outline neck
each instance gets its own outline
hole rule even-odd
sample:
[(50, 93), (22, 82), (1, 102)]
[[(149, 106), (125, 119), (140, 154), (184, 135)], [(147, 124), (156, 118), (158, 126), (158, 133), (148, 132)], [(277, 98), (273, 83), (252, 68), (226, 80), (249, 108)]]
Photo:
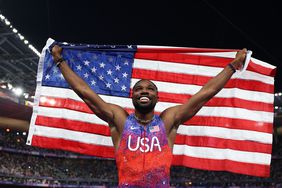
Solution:
[(153, 111), (149, 113), (144, 114), (137, 111), (136, 110), (134, 116), (137, 121), (142, 124), (147, 124), (151, 122), (153, 120), (154, 116), (154, 111)]

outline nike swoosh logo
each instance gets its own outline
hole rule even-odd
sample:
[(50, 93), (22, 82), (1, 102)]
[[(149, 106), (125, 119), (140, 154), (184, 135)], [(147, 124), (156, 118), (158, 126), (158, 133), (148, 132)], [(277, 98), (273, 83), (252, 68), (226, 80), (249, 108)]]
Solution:
[(133, 130), (138, 129), (138, 127), (135, 127), (131, 126), (130, 129)]

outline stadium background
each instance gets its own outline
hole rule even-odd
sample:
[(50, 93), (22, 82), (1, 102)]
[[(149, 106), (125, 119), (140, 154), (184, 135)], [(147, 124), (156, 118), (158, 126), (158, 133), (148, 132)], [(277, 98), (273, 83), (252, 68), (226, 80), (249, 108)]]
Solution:
[(117, 176), (115, 162), (111, 160), (105, 160), (64, 151), (42, 149), (25, 145), (27, 134), (27, 128), (31, 117), (38, 59), (38, 53), (43, 47), (48, 37), (61, 41), (78, 43), (119, 44), (136, 44), (199, 47), (218, 48), (239, 48), (246, 47), (254, 52), (253, 56), (278, 67), (275, 86), (273, 149), (271, 168), (271, 175), (268, 179), (225, 172), (206, 171), (180, 167), (172, 167), (171, 176), (171, 186), (209, 186), (220, 187), (224, 186), (237, 187), (251, 187), (255, 186), (276, 187), (282, 186), (282, 92), (280, 72), (281, 68), (281, 39), (280, 34), (282, 29), (277, 26), (281, 12), (276, 1), (263, 1), (254, 3), (242, 1), (219, 1), (215, 2), (203, 0), (196, 2), (189, 2), (185, 4), (167, 1), (134, 3), (130, 2), (95, 2), (83, 0), (79, 2), (73, 1), (56, 1), (48, 0), (40, 1), (0, 0), (0, 161), (0, 187), (17, 187), (23, 185), (30, 187), (76, 187), (117, 186)]

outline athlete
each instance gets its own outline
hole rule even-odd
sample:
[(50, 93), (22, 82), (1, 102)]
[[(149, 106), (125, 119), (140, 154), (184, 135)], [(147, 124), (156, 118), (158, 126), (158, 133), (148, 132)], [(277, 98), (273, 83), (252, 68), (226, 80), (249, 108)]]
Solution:
[(216, 76), (209, 81), (193, 96), (186, 103), (169, 108), (160, 113), (160, 115), (156, 115), (154, 111), (155, 106), (158, 101), (158, 90), (155, 84), (149, 80), (140, 80), (133, 86), (132, 101), (135, 108), (135, 113), (129, 114), (121, 107), (117, 105), (108, 103), (101, 98), (77, 75), (71, 69), (61, 55), (63, 50), (60, 46), (56, 45), (52, 48), (52, 53), (53, 59), (60, 69), (65, 79), (73, 89), (83, 100), (96, 115), (104, 121), (108, 122), (115, 151), (116, 162), (118, 170), (119, 182), (120, 187), (132, 186), (143, 187), (169, 187), (170, 170), (172, 159), (172, 150), (178, 126), (193, 117), (203, 106), (208, 101), (221, 90), (235, 72), (242, 67), (246, 56), (247, 50), (243, 49), (237, 52), (236, 57)]

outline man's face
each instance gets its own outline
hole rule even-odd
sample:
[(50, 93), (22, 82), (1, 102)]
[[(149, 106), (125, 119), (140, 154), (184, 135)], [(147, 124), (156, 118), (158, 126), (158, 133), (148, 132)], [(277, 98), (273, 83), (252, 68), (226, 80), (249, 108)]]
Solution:
[(153, 110), (155, 106), (158, 101), (158, 92), (156, 87), (151, 81), (147, 80), (142, 80), (138, 82), (137, 82), (133, 89), (133, 93), (132, 98), (133, 104), (136, 110), (137, 110), (142, 113), (147, 113)]

